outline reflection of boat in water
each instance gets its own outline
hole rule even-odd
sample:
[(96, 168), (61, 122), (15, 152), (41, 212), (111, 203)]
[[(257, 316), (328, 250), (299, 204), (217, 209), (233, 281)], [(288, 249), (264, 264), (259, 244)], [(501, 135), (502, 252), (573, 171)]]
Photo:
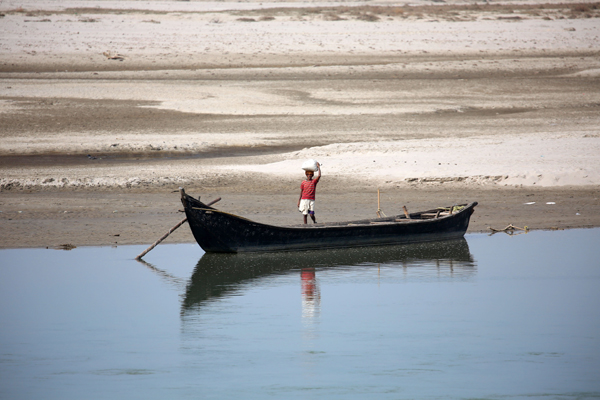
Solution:
[(267, 253), (231, 253), (227, 254), (205, 253), (198, 262), (187, 288), (183, 304), (183, 312), (208, 300), (226, 296), (255, 280), (274, 274), (284, 274), (290, 271), (314, 270), (317, 274), (320, 270), (342, 266), (350, 267), (364, 265), (411, 266), (433, 265), (446, 268), (456, 274), (473, 274), (474, 264), (467, 241), (463, 238), (453, 240), (390, 246), (293, 252)]

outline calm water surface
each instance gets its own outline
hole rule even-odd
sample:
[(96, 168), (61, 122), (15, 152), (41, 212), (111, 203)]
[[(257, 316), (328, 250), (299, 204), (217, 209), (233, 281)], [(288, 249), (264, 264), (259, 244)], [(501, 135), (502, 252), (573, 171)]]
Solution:
[(197, 245), (161, 245), (146, 256), (148, 265), (132, 260), (145, 246), (109, 248), (78, 248), (72, 251), (40, 250), (0, 250), (0, 399), (319, 399), (375, 398), (380, 399), (577, 399), (600, 398), (600, 229), (505, 235), (466, 235), (466, 240), (388, 248), (259, 255), (205, 255)]

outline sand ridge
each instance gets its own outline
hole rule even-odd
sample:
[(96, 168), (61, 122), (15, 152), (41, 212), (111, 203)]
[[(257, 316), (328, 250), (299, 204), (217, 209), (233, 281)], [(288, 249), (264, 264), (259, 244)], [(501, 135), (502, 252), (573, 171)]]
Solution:
[[(155, 208), (131, 208), (131, 220), (112, 218), (111, 202), (144, 203), (144, 196), (158, 196), (160, 205), (177, 214), (172, 194), (179, 186), (192, 187), (201, 195), (225, 194), (233, 198), (230, 211), (253, 217), (253, 208), (244, 202), (249, 193), (258, 192), (252, 201), (281, 223), (294, 216), (297, 211), (268, 202), (295, 203), (276, 196), (295, 196), (303, 159), (315, 158), (322, 162), (326, 179), (319, 189), (330, 203), (324, 210), (331, 218), (358, 215), (377, 189), (409, 195), (411, 209), (420, 202), (440, 206), (467, 192), (471, 201), (484, 191), (482, 209), (492, 223), (536, 223), (539, 228), (598, 226), (594, 216), (600, 179), (600, 80), (600, 3), (591, 1), (462, 3), (458, 1), (401, 3), (392, 2), (272, 2), (54, 1), (8, 0), (0, 4), (0, 218), (15, 233), (28, 224), (38, 224), (49, 232), (57, 225), (77, 236), (86, 232), (85, 215), (60, 209), (67, 197), (90, 199), (107, 196), (95, 215), (103, 233), (128, 221), (146, 233), (137, 238), (130, 225), (128, 243), (142, 242), (169, 220)], [(541, 207), (520, 208), (528, 191), (541, 190), (563, 203), (558, 213), (550, 213)], [(28, 235), (24, 233), (2, 246), (41, 246), (52, 234)], [(15, 214), (27, 203), (47, 210), (42, 213)], [(85, 244), (107, 244), (106, 237), (90, 235)], [(515, 198), (509, 207), (501, 206), (504, 197)], [(472, 229), (485, 230), (483, 221)]]

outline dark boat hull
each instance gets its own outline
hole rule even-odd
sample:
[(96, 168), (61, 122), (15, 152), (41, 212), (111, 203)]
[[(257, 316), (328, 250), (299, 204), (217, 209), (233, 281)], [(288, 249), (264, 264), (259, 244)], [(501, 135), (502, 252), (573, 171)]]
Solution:
[[(182, 192), (182, 199), (189, 225), (198, 244), (207, 252), (258, 252), (304, 250), (316, 249), (390, 245), (451, 239), (463, 237), (468, 227), (470, 217), (477, 203), (471, 203), (455, 213), (444, 217), (427, 219), (407, 219), (403, 216), (354, 221), (323, 225), (309, 225), (293, 227), (274, 226), (255, 222), (238, 216), (214, 209)], [(417, 217), (423, 213), (415, 213), (413, 216)]]

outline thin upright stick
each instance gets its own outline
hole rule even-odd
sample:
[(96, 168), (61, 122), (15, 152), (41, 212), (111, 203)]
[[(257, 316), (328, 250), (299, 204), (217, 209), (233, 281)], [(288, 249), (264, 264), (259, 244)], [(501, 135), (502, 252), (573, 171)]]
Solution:
[(382, 216), (386, 217), (385, 213), (380, 209), (380, 189), (378, 189), (378, 209), (376, 213), (376, 214), (378, 218), (382, 218)]
[[(135, 259), (137, 260), (141, 260), (143, 256), (144, 256), (153, 249), (165, 239), (174, 231), (187, 221), (187, 217), (186, 217), (172, 228), (164, 235), (159, 239), (155, 242), (143, 252), (138, 255)], [(220, 197), (207, 204), (207, 206), (211, 206), (222, 199)]]

